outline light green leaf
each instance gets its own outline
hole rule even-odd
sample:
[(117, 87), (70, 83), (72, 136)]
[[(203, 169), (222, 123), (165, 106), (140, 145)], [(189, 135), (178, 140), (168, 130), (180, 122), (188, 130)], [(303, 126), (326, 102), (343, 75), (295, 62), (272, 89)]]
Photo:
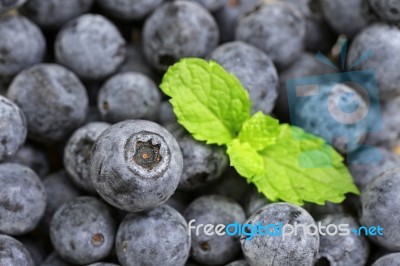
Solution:
[(279, 121), (269, 116), (265, 115), (261, 112), (258, 112), (243, 124), (243, 127), (239, 134), (239, 138), (241, 142), (246, 142), (250, 144), (252, 148), (258, 151), (263, 149), (270, 145), (274, 144), (279, 133)]
[(231, 165), (235, 167), (236, 171), (242, 176), (246, 177), (248, 180), (248, 182), (252, 181), (252, 178), (258, 176), (263, 173), (264, 169), (263, 160), (262, 156), (255, 150), (251, 147), (249, 143), (241, 143), (238, 139), (234, 139), (231, 143), (228, 144), (227, 148), (227, 152), (229, 156)]
[(345, 198), (345, 194), (351, 192), (356, 194), (360, 193), (353, 182), (350, 174), (343, 162), (342, 156), (330, 146), (325, 143), (323, 139), (312, 135), (305, 132), (299, 128), (286, 125), (280, 125), (280, 134), (276, 141), (275, 145), (269, 146), (260, 153), (264, 159), (265, 171), (254, 182), (259, 190), (272, 200), (281, 200), (301, 205), (306, 201), (323, 205), (325, 201), (330, 201), (336, 203), (342, 202)]
[[(250, 166), (250, 159), (236, 160), (230, 161), (236, 169), (240, 169), (240, 174), (249, 179), (255, 184), (259, 191), (272, 201), (282, 200), (296, 204), (302, 205), (304, 201), (322, 204), (326, 201), (338, 203), (343, 201), (346, 193), (350, 192), (358, 194), (358, 190), (352, 181), (352, 178), (343, 162), (342, 156), (320, 138), (307, 133), (299, 128), (286, 125), (281, 125), (279, 135), (273, 145), (270, 145), (258, 153), (262, 158), (263, 162), (261, 164), (259, 159), (252, 161)], [(240, 153), (240, 149), (232, 150), (229, 154), (230, 158), (237, 158), (236, 151)], [(260, 174), (259, 166), (253, 164), (259, 164), (264, 168)], [(250, 169), (258, 169), (257, 174)], [(247, 147), (246, 153), (251, 154)], [(252, 157), (256, 157), (253, 153)]]
[(202, 59), (190, 58), (182, 60), (171, 67), (167, 71), (160, 86), (163, 92), (167, 95), (171, 97), (170, 101), (180, 124), (181, 124), (192, 134), (194, 138), (201, 141), (205, 141), (209, 144), (216, 144), (220, 145), (229, 143), (236, 137), (242, 127), (243, 123), (250, 117), (251, 104), (249, 96), (247, 92), (235, 76), (227, 72), (216, 62), (208, 62)]

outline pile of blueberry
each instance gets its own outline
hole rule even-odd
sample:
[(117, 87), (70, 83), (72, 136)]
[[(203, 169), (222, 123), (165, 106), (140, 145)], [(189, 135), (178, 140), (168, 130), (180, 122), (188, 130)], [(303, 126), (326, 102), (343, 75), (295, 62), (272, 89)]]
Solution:
[[(363, 266), (400, 266), (400, 167), (400, 96), (400, 1), (384, 0), (0, 0), (0, 266), (56, 266), (79, 265), (102, 266), (194, 266), (198, 265), (263, 266)], [(337, 73), (335, 69), (318, 61), (313, 55), (319, 51), (340, 64), (337, 41), (344, 38), (350, 41), (347, 63), (356, 70), (372, 69), (376, 75), (381, 107), (378, 119), (382, 121), (383, 130), (357, 136), (356, 142), (378, 147), (374, 152), (351, 145), (345, 136), (358, 125), (334, 123), (324, 117), (327, 98), (338, 94), (353, 95), (342, 100), (345, 105), (357, 101), (362, 111), (372, 106), (361, 92), (350, 84), (341, 83), (336, 91), (311, 97), (295, 110), (305, 130), (325, 138), (339, 151), (356, 162), (348, 165), (362, 196), (349, 196), (344, 203), (308, 204), (301, 207), (286, 203), (271, 203), (233, 169), (223, 148), (197, 141), (178, 123), (170, 104), (158, 86), (167, 68), (186, 56), (215, 60), (240, 80), (253, 102), (253, 112), (262, 111), (285, 121), (289, 120), (289, 108), (285, 82), (289, 79)], [(209, 234), (203, 229), (197, 231), (191, 226), (203, 224), (256, 224), (260, 222), (267, 224), (280, 222), (303, 225), (347, 224), (352, 228), (383, 228), (383, 234), (356, 234), (338, 235), (301, 233), (284, 238), (258, 235), (247, 241), (246, 235), (236, 236)], [(373, 57), (357, 64), (364, 51), (372, 51)], [(361, 131), (368, 133), (368, 125), (362, 125)], [(374, 163), (363, 164), (367, 157)], [(335, 116), (346, 115), (339, 111)]]

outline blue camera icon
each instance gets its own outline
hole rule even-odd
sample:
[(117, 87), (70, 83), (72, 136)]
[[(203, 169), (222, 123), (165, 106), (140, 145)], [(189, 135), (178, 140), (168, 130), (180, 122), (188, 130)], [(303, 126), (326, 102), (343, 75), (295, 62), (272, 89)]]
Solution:
[[(286, 81), (286, 85), (290, 116), (291, 124), (302, 128), (306, 131), (322, 137), (342, 154), (348, 154), (348, 163), (351, 163), (352, 159), (351, 153), (359, 148), (377, 150), (373, 147), (362, 146), (363, 142), (369, 132), (379, 131), (382, 127), (380, 112), (377, 80), (373, 70), (347, 71), (343, 71), (331, 74), (290, 79)], [(379, 161), (379, 156), (377, 152), (370, 151), (377, 156), (371, 156), (365, 159), (365, 164), (371, 164)], [(325, 63), (327, 60), (320, 60)], [(359, 158), (357, 163), (360, 163)]]

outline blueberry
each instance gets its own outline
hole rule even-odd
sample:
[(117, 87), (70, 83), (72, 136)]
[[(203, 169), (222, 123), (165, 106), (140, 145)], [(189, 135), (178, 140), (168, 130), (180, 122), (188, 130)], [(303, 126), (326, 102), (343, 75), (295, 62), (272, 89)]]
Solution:
[(183, 1), (173, 1), (164, 4), (157, 8), (154, 12), (145, 22), (143, 32), (143, 40), (144, 52), (148, 61), (152, 66), (160, 71), (165, 71), (168, 67), (184, 57), (204, 57), (218, 45), (219, 34), (216, 22), (210, 14), (201, 6), (195, 2)]
[(187, 230), (187, 223), (180, 213), (167, 205), (163, 205), (146, 212), (128, 214), (121, 223), (118, 230), (116, 238), (116, 252), (120, 263), (124, 266), (134, 266), (138, 265), (155, 266), (161, 265), (170, 266), (183, 266), (188, 258), (189, 254), (191, 240)]
[(235, 36), (235, 29), (237, 25), (239, 18), (254, 8), (261, 0), (225, 0), (223, 6), (214, 13), (217, 22), (219, 27), (221, 42), (223, 43), (233, 41)]
[(183, 170), (179, 185), (179, 189), (192, 190), (204, 186), (218, 179), (224, 173), (228, 166), (229, 161), (224, 148), (214, 145), (208, 145), (203, 142), (196, 141), (185, 129), (178, 124), (169, 124), (166, 128), (171, 132), (178, 142), (182, 152), (183, 158)]
[[(3, 36), (0, 39), (0, 79), (10, 79), (20, 71), (25, 68), (41, 62), (44, 56), (46, 45), (44, 37), (39, 28), (29, 20), (22, 16), (12, 15), (0, 16), (0, 36)], [(1, 2), (5, 2), (0, 0), (0, 10), (1, 8)]]
[(286, 0), (296, 5), (304, 16), (306, 20), (306, 26), (305, 47), (307, 51), (316, 52), (320, 51), (324, 53), (328, 53), (334, 45), (338, 37), (338, 35), (334, 32), (330, 26), (326, 21), (322, 13), (321, 6), (321, 1), (317, 0), (309, 1)]
[(175, 193), (164, 203), (170, 206), (176, 210), (181, 213), (185, 212), (184, 211), (187, 207), (192, 199), (190, 196), (190, 193), (192, 192), (188, 192), (181, 190), (176, 190)]
[(19, 7), (23, 5), (28, 0), (0, 0), (0, 14), (2, 13), (6, 13), (8, 11)]
[(366, 186), (361, 195), (361, 216), (360, 221), (361, 225), (369, 227), (372, 226), (379, 226), (384, 229), (383, 236), (379, 235), (369, 237), (371, 241), (379, 245), (393, 251), (400, 251), (400, 233), (397, 229), (400, 222), (400, 217), (392, 214), (397, 213), (399, 201), (400, 177), (400, 168), (393, 168), (376, 177)]
[[(249, 240), (246, 240), (247, 236), (241, 235), (241, 243), (243, 252), (250, 265), (255, 266), (271, 265), (278, 266), (283, 265), (288, 266), (313, 265), (319, 246), (319, 237), (318, 233), (312, 234), (306, 234), (303, 228), (299, 228), (297, 232), (297, 236), (293, 234), (286, 236), (283, 241), (283, 236), (262, 236), (258, 234)], [(316, 226), (315, 222), (309, 213), (300, 207), (286, 203), (272, 203), (260, 209), (247, 220), (245, 224), (256, 224), (260, 222), (265, 226), (271, 224), (276, 224), (281, 221), (283, 225), (289, 224), (294, 226), (294, 224), (303, 225), (308, 227), (312, 225)]]
[(262, 111), (265, 113), (270, 113), (274, 107), (278, 94), (278, 76), (277, 71), (271, 59), (262, 51), (252, 46), (237, 40), (236, 42), (226, 43), (218, 47), (211, 54), (210, 59), (214, 60), (221, 64), (228, 72), (232, 73), (240, 80), (242, 84), (249, 92), (253, 104), (252, 109), (253, 113), (258, 111)]
[(45, 242), (42, 238), (36, 237), (33, 235), (26, 235), (18, 239), (24, 246), (31, 256), (32, 260), (34, 261), (34, 265), (39, 266), (41, 263), (45, 258), (47, 253), (46, 250)]
[(20, 235), (32, 231), (36, 226), (43, 215), (46, 207), (46, 191), (39, 177), (30, 169), (22, 165), (11, 163), (0, 164), (0, 216), (1, 220), (0, 227), (0, 232), (11, 235)]
[[(393, 71), (396, 67), (400, 59), (400, 46), (396, 43), (400, 43), (400, 29), (396, 27), (383, 24), (373, 24), (364, 30), (355, 38), (350, 47), (348, 59), (349, 66), (350, 65), (354, 64), (364, 52), (369, 51), (374, 55), (355, 67), (356, 70), (369, 69), (374, 69), (379, 86), (379, 95), (382, 100), (387, 99), (391, 99), (400, 94), (398, 84), (400, 81), (400, 73), (397, 71)], [(347, 2), (346, 0), (346, 9), (348, 9)]]
[(385, 21), (389, 22), (396, 23), (400, 22), (400, 3), (399, 1), (387, 0), (369, 0), (369, 2), (372, 8), (377, 14), (379, 17)]
[(329, 74), (335, 72), (335, 70), (328, 67), (319, 61), (317, 60), (315, 56), (306, 52), (301, 54), (297, 61), (292, 64), (289, 68), (280, 73), (279, 78), (279, 90), (278, 97), (276, 105), (275, 113), (281, 118), (288, 121), (290, 112), (287, 94), (286, 82), (291, 79), (298, 78), (302, 78), (310, 76)]
[(61, 170), (48, 176), (43, 180), (43, 184), (46, 190), (47, 194), (47, 203), (45, 213), (43, 219), (47, 228), (50, 224), (50, 222), (54, 214), (63, 204), (68, 202), (79, 196), (81, 193), (71, 182), (65, 171)]
[(59, 0), (49, 0), (45, 1), (35, 0), (29, 0), (20, 10), (22, 14), (23, 14), (32, 20), (41, 27), (47, 29), (57, 29), (70, 20), (90, 10), (94, 1), (95, 0), (71, 0), (67, 1)]
[(120, 209), (132, 212), (140, 211), (153, 208), (163, 203), (173, 194), (179, 183), (181, 176), (183, 165), (182, 153), (177, 142), (167, 130), (155, 123), (142, 120), (129, 120), (115, 124), (102, 133), (93, 146), (90, 172), (94, 187), (103, 199), (112, 205)]
[(203, 6), (208, 10), (211, 12), (213, 12), (219, 9), (224, 5), (226, 0), (191, 0), (197, 2)]
[(161, 124), (165, 126), (166, 125), (174, 123), (177, 123), (177, 118), (173, 110), (173, 108), (171, 104), (167, 101), (165, 101), (161, 103), (160, 108), (159, 117), (158, 119)]
[(55, 252), (54, 252), (50, 254), (40, 266), (74, 266), (74, 265), (68, 262), (63, 259)]
[(400, 129), (400, 116), (398, 116), (398, 111), (400, 107), (400, 97), (396, 97), (385, 101), (382, 101), (380, 106), (381, 114), (379, 120), (382, 124), (380, 129), (374, 132), (370, 132), (366, 141), (369, 145), (381, 147), (388, 149), (392, 149), (397, 147), (400, 143), (399, 139)]
[[(245, 219), (245, 215), (243, 209), (233, 200), (221, 196), (213, 195), (196, 198), (188, 207), (183, 214), (188, 222), (194, 219), (196, 220), (191, 226), (196, 226), (210, 224), (216, 226), (219, 224), (227, 225), (236, 222), (243, 223)], [(215, 234), (211, 235), (206, 235), (202, 227), (198, 234), (195, 229), (191, 231), (192, 244), (191, 251), (191, 258), (202, 264), (211, 265), (219, 265), (227, 263), (233, 260), (240, 251), (239, 236), (233, 237), (226, 234), (222, 236)]]
[(373, 263), (371, 266), (394, 266), (399, 265), (400, 261), (400, 253), (393, 253), (383, 256)]
[(50, 168), (45, 151), (40, 147), (36, 145), (27, 143), (18, 150), (16, 154), (7, 161), (24, 165), (30, 168), (35, 171), (39, 177), (44, 178), (48, 173)]
[(349, 165), (349, 169), (353, 177), (355, 183), (361, 191), (363, 190), (372, 179), (377, 176), (389, 169), (394, 168), (400, 165), (400, 157), (397, 155), (385, 149), (365, 149), (361, 148), (351, 154), (352, 161)]
[(245, 196), (248, 192), (251, 187), (250, 187), (246, 181), (246, 179), (240, 176), (233, 167), (228, 167), (227, 171), (217, 181), (196, 190), (196, 195), (212, 195), (214, 194), (233, 199), (237, 202), (241, 204), (243, 203)]
[(35, 266), (34, 262), (29, 253), (22, 243), (13, 238), (9, 236), (0, 234), (0, 265), (9, 266), (17, 265), (20, 266)]
[(295, 6), (289, 3), (277, 1), (273, 1), (264, 3), (240, 19), (236, 31), (236, 39), (250, 44), (264, 51), (273, 61), (278, 68), (282, 69), (287, 67), (294, 62), (301, 54), (303, 50), (306, 27), (305, 19)]
[(142, 20), (161, 4), (162, 4), (164, 0), (121, 0), (117, 1), (111, 0), (97, 0), (98, 5), (104, 10), (104, 12), (117, 19), (130, 21), (131, 20)]
[(124, 62), (119, 69), (119, 73), (130, 72), (136, 72), (141, 73), (149, 77), (153, 80), (155, 80), (159, 78), (160, 77), (156, 74), (148, 63), (143, 52), (143, 48), (141, 43), (131, 43), (127, 45), (126, 50), (126, 57)]
[(246, 217), (249, 217), (262, 207), (270, 203), (268, 199), (262, 194), (258, 192), (256, 188), (253, 188), (247, 192), (244, 201), (244, 208), (246, 215)]
[(327, 201), (322, 205), (321, 205), (313, 203), (307, 203), (302, 207), (316, 220), (322, 219), (329, 215), (340, 215), (345, 213), (345, 209), (343, 205)]
[(140, 73), (130, 72), (118, 74), (109, 79), (102, 87), (99, 92), (98, 99), (98, 108), (103, 119), (109, 122), (114, 123), (130, 119), (139, 119), (154, 120), (158, 117), (160, 102), (161, 104), (161, 94), (156, 84), (146, 76)]
[(101, 15), (85, 14), (67, 23), (58, 34), (55, 43), (55, 54), (58, 62), (73, 70), (77, 75), (85, 79), (99, 80), (105, 78), (114, 73), (123, 62), (125, 58), (126, 49), (124, 40), (116, 27), (108, 20)]
[(13, 156), (21, 147), (24, 143), (26, 139), (27, 133), (27, 126), (25, 116), (19, 107), (15, 104), (6, 98), (2, 96), (0, 96), (0, 157), (0, 161), (2, 161)]
[(362, 0), (354, 0), (350, 1), (344, 0), (321, 0), (321, 8), (323, 12), (325, 19), (338, 34), (345, 34), (348, 38), (352, 38), (370, 23), (376, 19), (369, 6), (368, 1)]
[(353, 152), (365, 139), (365, 135), (369, 128), (368, 123), (359, 123), (361, 118), (368, 113), (369, 107), (358, 92), (345, 83), (326, 83), (324, 84), (319, 84), (319, 91), (317, 95), (313, 95), (306, 97), (296, 105), (295, 116), (295, 123), (303, 128), (308, 132), (324, 138), (328, 142), (341, 153)]
[(86, 266), (119, 266), (119, 265), (111, 263), (101, 262), (97, 262), (99, 263), (96, 263), (88, 265)]
[(246, 260), (237, 260), (225, 265), (226, 266), (250, 266)]
[(66, 203), (59, 208), (54, 215), (51, 221), (50, 228), (50, 234), (52, 243), (55, 249), (62, 258), (73, 263), (82, 264), (89, 264), (98, 261), (107, 257), (113, 248), (115, 233), (115, 225), (108, 207), (97, 199), (90, 197), (79, 197)]
[(89, 123), (75, 131), (68, 141), (64, 149), (64, 167), (74, 184), (80, 188), (92, 194), (95, 192), (90, 175), (90, 170), (91, 150), (94, 143), (104, 130), (105, 130), (111, 125), (103, 122), (92, 122), (94, 123)]
[(10, 86), (8, 93), (8, 97), (20, 107), (26, 116), (27, 120), (29, 136), (34, 139), (42, 142), (55, 141), (60, 141), (66, 138), (70, 132), (80, 125), (85, 120), (88, 107), (88, 101), (85, 89), (77, 77), (70, 71), (63, 67), (53, 64), (39, 64), (23, 71), (19, 73)]
[[(324, 232), (325, 235), (320, 235), (320, 247), (318, 252), (316, 265), (327, 265), (320, 263), (328, 261), (330, 266), (346, 266), (350, 265), (355, 266), (361, 266), (366, 265), (369, 253), (369, 247), (368, 240), (363, 236), (359, 236), (352, 233), (345, 235), (336, 234), (334, 235), (329, 235)], [(321, 226), (328, 226), (331, 224), (338, 226), (342, 224), (349, 224), (349, 230), (360, 227), (353, 217), (344, 215), (329, 215), (321, 221)]]

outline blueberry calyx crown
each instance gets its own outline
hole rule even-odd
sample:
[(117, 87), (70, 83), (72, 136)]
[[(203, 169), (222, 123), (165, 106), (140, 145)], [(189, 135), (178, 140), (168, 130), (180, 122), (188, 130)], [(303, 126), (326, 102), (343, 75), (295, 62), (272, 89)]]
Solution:
[(152, 170), (161, 160), (162, 158), (160, 152), (160, 144), (154, 144), (152, 143), (152, 139), (149, 139), (151, 140), (145, 142), (141, 141), (136, 141), (136, 146), (135, 153), (132, 159), (138, 165), (148, 170)]

